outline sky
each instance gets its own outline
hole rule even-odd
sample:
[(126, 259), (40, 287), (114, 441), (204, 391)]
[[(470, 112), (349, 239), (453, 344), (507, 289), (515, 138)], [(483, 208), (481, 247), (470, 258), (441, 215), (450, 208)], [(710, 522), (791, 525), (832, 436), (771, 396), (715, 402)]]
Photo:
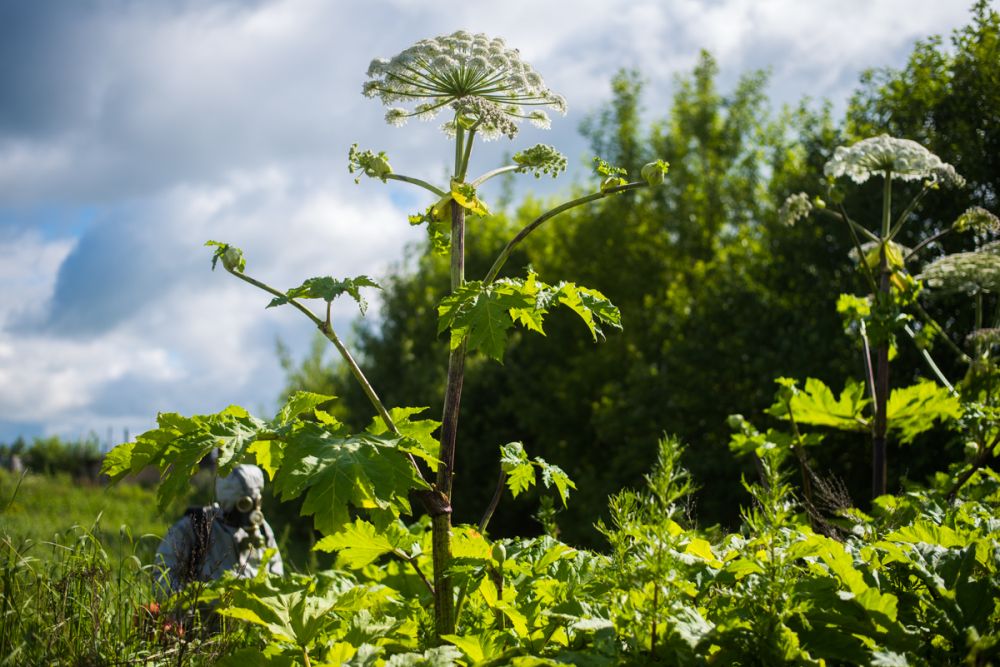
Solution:
[[(209, 238), (234, 243), (246, 251), (249, 274), (286, 289), (311, 276), (383, 275), (402, 262), (405, 248), (422, 237), (405, 217), (430, 203), (421, 193), (398, 182), (354, 181), (346, 169), (348, 146), (386, 150), (396, 171), (437, 181), (446, 173), (450, 147), (436, 122), (386, 126), (379, 102), (359, 94), (371, 58), (392, 56), (418, 40), (463, 29), (502, 37), (568, 101), (569, 113), (547, 132), (526, 126), (514, 142), (487, 144), (475, 155), (473, 172), (499, 167), (504, 154), (542, 142), (554, 145), (580, 166), (588, 146), (577, 130), (581, 121), (610, 100), (610, 79), (621, 67), (638, 68), (646, 81), (646, 112), (659, 117), (667, 107), (676, 77), (689, 71), (702, 48), (717, 58), (723, 90), (751, 69), (770, 68), (770, 99), (777, 104), (826, 98), (840, 111), (865, 68), (903, 65), (916, 40), (950, 32), (968, 21), (968, 5), (958, 0), (578, 0), (572, 3), (513, 0), (501, 2), (402, 0), (54, 0), (46, 2), (0, 0), (0, 442), (46, 435), (79, 438), (93, 433), (114, 443), (154, 426), (156, 413), (206, 414), (236, 403), (269, 418), (285, 381), (274, 350), (279, 337), (301, 358), (313, 334), (312, 325), (290, 308), (265, 309), (268, 296), (210, 266)], [(356, 309), (348, 300), (334, 303), (334, 326), (348, 335)]]

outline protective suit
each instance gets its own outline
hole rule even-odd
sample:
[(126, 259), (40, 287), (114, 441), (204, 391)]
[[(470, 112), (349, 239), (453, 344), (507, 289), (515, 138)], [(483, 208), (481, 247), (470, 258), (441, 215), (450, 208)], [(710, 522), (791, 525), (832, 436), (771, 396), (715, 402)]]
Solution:
[(264, 483), (264, 473), (255, 465), (237, 465), (228, 476), (215, 480), (216, 502), (211, 506), (190, 508), (181, 519), (170, 528), (157, 550), (156, 563), (161, 566), (160, 584), (166, 594), (176, 592), (192, 581), (208, 581), (220, 578), (225, 571), (232, 571), (239, 577), (253, 577), (259, 572), (266, 549), (274, 549), (274, 555), (266, 564), (268, 571), (275, 575), (283, 575), (283, 565), (272, 530), (261, 514), (261, 494)]

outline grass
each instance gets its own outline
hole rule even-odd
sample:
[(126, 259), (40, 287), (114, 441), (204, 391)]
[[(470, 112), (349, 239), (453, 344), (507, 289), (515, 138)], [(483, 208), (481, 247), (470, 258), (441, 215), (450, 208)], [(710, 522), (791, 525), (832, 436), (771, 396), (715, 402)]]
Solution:
[[(26, 475), (23, 479), (0, 470), (0, 665), (208, 665), (245, 642), (245, 638), (231, 632), (207, 632), (198, 618), (179, 611), (183, 601), (166, 605), (158, 613), (150, 604), (156, 599), (150, 562), (168, 523), (168, 518), (156, 516), (154, 492), (129, 483), (108, 489), (90, 484), (77, 484), (65, 476)], [(183, 630), (177, 624), (184, 617)]]

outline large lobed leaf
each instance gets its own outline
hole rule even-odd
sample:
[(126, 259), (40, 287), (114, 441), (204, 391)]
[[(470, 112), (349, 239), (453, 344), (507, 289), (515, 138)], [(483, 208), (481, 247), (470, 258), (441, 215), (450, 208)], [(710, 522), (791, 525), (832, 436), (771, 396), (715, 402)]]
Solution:
[(621, 318), (618, 310), (601, 292), (566, 282), (551, 286), (539, 281), (535, 273), (530, 271), (526, 279), (502, 279), (490, 284), (474, 281), (463, 284), (439, 304), (439, 333), (451, 329), (451, 345), (454, 350), (467, 338), (470, 350), (479, 350), (498, 361), (502, 361), (506, 345), (508, 332), (516, 323), (544, 335), (544, 317), (553, 304), (565, 305), (581, 317), (595, 341), (603, 337), (602, 324), (621, 329)]
[(187, 493), (189, 479), (197, 472), (199, 462), (217, 448), (220, 474), (226, 474), (247, 455), (249, 448), (260, 437), (271, 437), (269, 425), (237, 406), (231, 406), (218, 414), (186, 417), (173, 413), (161, 413), (157, 418), (158, 428), (146, 432), (138, 436), (135, 441), (117, 446), (108, 453), (102, 465), (102, 472), (110, 477), (113, 483), (148, 466), (156, 466), (161, 472), (161, 481), (157, 494), (158, 509), (162, 512), (174, 501)]
[(411, 512), (407, 494), (412, 490), (426, 486), (399, 447), (400, 437), (363, 433), (351, 436), (341, 429), (318, 423), (305, 422), (286, 438), (282, 453), (282, 463), (275, 478), (275, 487), (284, 501), (305, 495), (301, 513), (313, 515), (315, 528), (326, 535), (336, 533), (350, 521), (350, 506), (392, 516)]
[(958, 397), (930, 380), (925, 380), (912, 386), (893, 390), (887, 405), (887, 418), (890, 431), (897, 432), (902, 443), (910, 443), (918, 435), (932, 428), (936, 422), (942, 422), (960, 417), (962, 412)]
[(365, 287), (371, 287), (381, 289), (380, 285), (367, 276), (362, 275), (353, 278), (337, 279), (327, 276), (306, 279), (300, 286), (289, 289), (284, 296), (276, 297), (268, 304), (268, 308), (286, 304), (292, 299), (310, 298), (321, 299), (329, 303), (341, 295), (346, 294), (353, 298), (358, 304), (363, 315), (366, 311), (368, 303), (361, 295), (360, 288)]
[(864, 388), (860, 383), (848, 382), (838, 399), (833, 393), (820, 379), (807, 378), (804, 390), (790, 388), (793, 393), (787, 401), (780, 399), (765, 412), (781, 419), (789, 419), (789, 409), (796, 423), (831, 427), (843, 430), (864, 431), (870, 426), (862, 413), (870, 401), (863, 398)]
[(197, 472), (199, 462), (217, 448), (220, 474), (225, 475), (238, 463), (252, 459), (273, 478), (276, 491), (286, 500), (305, 494), (302, 514), (313, 514), (315, 527), (326, 534), (333, 534), (350, 521), (350, 508), (367, 509), (388, 519), (410, 511), (408, 492), (425, 486), (406, 454), (412, 453), (433, 464), (436, 460), (431, 453), (432, 432), (439, 424), (431, 420), (410, 420), (422, 409), (400, 408), (392, 413), (403, 435), (393, 436), (374, 423), (371, 430), (352, 436), (344, 425), (319, 408), (335, 397), (299, 391), (292, 395), (270, 423), (256, 418), (236, 405), (214, 415), (187, 417), (167, 412), (158, 416), (158, 428), (139, 435), (135, 441), (115, 447), (106, 457), (101, 471), (115, 482), (148, 466), (155, 466), (162, 472), (157, 502), (161, 511), (187, 491), (190, 478)]

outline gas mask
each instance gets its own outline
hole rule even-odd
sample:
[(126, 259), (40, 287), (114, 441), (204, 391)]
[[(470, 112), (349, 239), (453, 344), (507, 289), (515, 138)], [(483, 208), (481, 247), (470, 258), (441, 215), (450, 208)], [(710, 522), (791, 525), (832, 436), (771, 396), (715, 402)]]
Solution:
[(231, 514), (231, 523), (247, 530), (249, 534), (245, 541), (251, 546), (259, 548), (264, 546), (264, 537), (262, 531), (264, 518), (261, 508), (261, 495), (252, 496), (246, 495), (238, 499)]

